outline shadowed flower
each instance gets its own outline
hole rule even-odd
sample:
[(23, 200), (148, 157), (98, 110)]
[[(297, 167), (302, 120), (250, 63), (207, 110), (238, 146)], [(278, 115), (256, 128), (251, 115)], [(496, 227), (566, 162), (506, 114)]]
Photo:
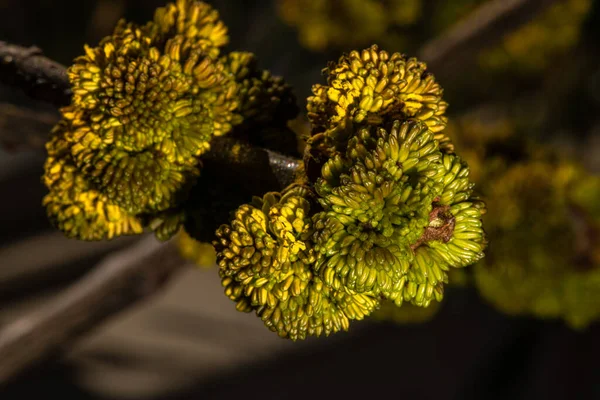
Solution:
[(166, 239), (178, 230), (183, 217), (162, 219), (158, 214), (179, 206), (198, 177), (201, 165), (199, 157), (210, 148), (209, 142), (213, 136), (227, 133), (243, 119), (233, 111), (238, 107), (238, 86), (224, 64), (219, 61), (218, 49), (226, 43), (226, 31), (216, 12), (205, 3), (194, 1), (180, 1), (157, 11), (156, 20), (143, 27), (120, 20), (113, 34), (103, 39), (97, 47), (85, 47), (85, 55), (78, 57), (68, 71), (73, 90), (72, 104), (62, 109), (63, 119), (57, 133), (66, 144), (69, 162), (90, 188), (107, 201), (129, 215), (138, 216), (146, 222), (152, 221), (159, 238)]
[(270, 71), (258, 69), (257, 60), (253, 53), (243, 52), (232, 52), (225, 56), (222, 61), (233, 75), (239, 86), (239, 101), (240, 105), (238, 111), (244, 119), (244, 124), (284, 124), (289, 120), (295, 118), (299, 111), (292, 88), (281, 77), (271, 75)]
[(142, 221), (134, 215), (128, 213), (94, 188), (73, 163), (69, 152), (68, 145), (61, 137), (59, 131), (63, 125), (59, 124), (53, 132), (53, 136), (46, 146), (48, 157), (44, 166), (45, 173), (43, 180), (50, 192), (43, 198), (43, 204), (46, 208), (49, 218), (67, 237), (85, 240), (95, 240), (108, 239), (122, 235), (140, 234), (142, 230)]
[(312, 50), (321, 51), (332, 48), (343, 48), (361, 46), (374, 41), (379, 41), (391, 34), (391, 29), (395, 25), (411, 25), (418, 21), (423, 9), (422, 0), (340, 0), (336, 1), (328, 0), (277, 0), (279, 16), (288, 24), (298, 29), (299, 39), (302, 44)]
[(485, 218), (493, 244), (489, 259), (476, 265), (474, 269), (476, 286), (483, 297), (497, 308), (509, 314), (528, 314), (543, 318), (561, 318), (574, 328), (583, 328), (600, 317), (600, 233), (600, 216), (597, 212), (600, 199), (600, 178), (592, 176), (575, 164), (565, 160), (532, 160), (510, 166), (506, 173), (487, 183), (490, 209), (495, 211)]

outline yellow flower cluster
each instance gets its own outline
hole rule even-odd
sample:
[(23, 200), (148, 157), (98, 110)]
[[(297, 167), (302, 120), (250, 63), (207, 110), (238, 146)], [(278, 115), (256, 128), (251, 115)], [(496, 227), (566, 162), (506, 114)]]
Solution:
[[(485, 209), (483, 203), (473, 198), (468, 165), (451, 151), (452, 147), (444, 135), (446, 103), (441, 98), (442, 90), (424, 64), (396, 53), (390, 54), (373, 46), (360, 52), (354, 51), (328, 67), (328, 85), (315, 85), (308, 107), (311, 132), (306, 151), (305, 165), (307, 176), (281, 193), (272, 193), (238, 208), (230, 224), (221, 226), (214, 241), (221, 278), (227, 294), (241, 311), (255, 311), (270, 329), (293, 340), (347, 329), (351, 320), (363, 319), (377, 309), (383, 299), (401, 306), (404, 302), (426, 308), (434, 301), (441, 301), (450, 269), (464, 267), (481, 259), (486, 245), (481, 219)], [(311, 159), (317, 160), (318, 174), (311, 176)]]
[[(144, 226), (151, 225), (160, 239), (167, 239), (177, 232), (185, 218), (180, 209), (200, 173), (201, 163), (199, 157), (210, 149), (210, 138), (228, 133), (236, 126), (256, 120), (271, 122), (276, 116), (285, 122), (295, 116), (295, 99), (288, 85), (280, 79), (258, 69), (252, 55), (243, 55), (244, 68), (239, 68), (240, 53), (221, 55), (221, 48), (228, 43), (227, 30), (215, 10), (206, 3), (192, 0), (179, 0), (156, 10), (154, 20), (142, 26), (121, 20), (111, 34), (94, 47), (85, 46), (85, 55), (78, 57), (68, 71), (73, 93), (71, 105), (62, 109), (62, 120), (53, 130), (54, 139), (47, 144), (48, 158), (46, 163), (44, 180), (50, 191), (44, 200), (50, 218), (67, 236), (85, 240), (109, 239), (115, 236), (141, 233)], [(61, 173), (80, 183), (76, 185), (66, 184), (53, 177)]]
[(473, 278), (472, 282), (484, 298), (499, 310), (510, 314), (529, 315), (541, 318), (564, 319), (571, 327), (582, 328), (600, 319), (598, 276), (600, 269), (600, 178), (590, 173), (577, 163), (550, 147), (531, 140), (519, 125), (523, 123), (498, 105), (477, 110), (458, 118), (449, 125), (453, 139), (471, 166), (478, 166), (474, 179), (488, 203), (489, 211), (483, 218), (491, 244), (486, 259), (472, 267)]
[(308, 117), (313, 129), (307, 144), (328, 156), (337, 150), (336, 146), (343, 148), (357, 126), (388, 126), (391, 121), (412, 118), (423, 121), (432, 132), (436, 133), (435, 138), (443, 146), (453, 147), (442, 132), (448, 122), (445, 113), (448, 105), (442, 98), (443, 90), (432, 74), (428, 72), (425, 63), (398, 53), (390, 54), (374, 45), (361, 51), (353, 51), (340, 57), (337, 63), (331, 63), (326, 70), (327, 85), (315, 84), (312, 89), (313, 95), (308, 98)]

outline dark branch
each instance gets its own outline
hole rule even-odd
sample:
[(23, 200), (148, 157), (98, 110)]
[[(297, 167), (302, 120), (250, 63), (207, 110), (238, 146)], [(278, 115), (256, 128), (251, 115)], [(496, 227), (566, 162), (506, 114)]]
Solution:
[(0, 82), (12, 86), (22, 89), (26, 94), (35, 99), (48, 102), (58, 107), (69, 105), (71, 97), (71, 91), (65, 67), (60, 64), (45, 57), (40, 49), (36, 47), (27, 48), (0, 41)]
[(71, 341), (127, 307), (156, 293), (176, 270), (185, 263), (179, 256), (177, 248), (172, 242), (160, 243), (153, 237), (146, 237), (133, 246), (110, 255), (87, 275), (52, 301), (30, 314), (16, 320), (3, 328), (0, 332), (0, 382), (4, 382), (18, 374), (31, 364), (36, 363), (58, 352)]
[(445, 76), (462, 69), (469, 62), (484, 48), (492, 46), (498, 42), (506, 35), (533, 18), (558, 0), (490, 0), (468, 15), (468, 17), (452, 26), (449, 30), (438, 37), (425, 44), (418, 54), (419, 58), (427, 62), (429, 69), (437, 73), (442, 72)]

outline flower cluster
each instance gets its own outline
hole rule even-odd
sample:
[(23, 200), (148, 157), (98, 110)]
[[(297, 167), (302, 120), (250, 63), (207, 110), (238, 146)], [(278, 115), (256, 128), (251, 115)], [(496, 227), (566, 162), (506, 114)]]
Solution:
[(520, 162), (510, 166), (507, 171), (488, 183), (489, 207), (498, 207), (502, 212), (489, 213), (486, 222), (495, 245), (490, 249), (490, 257), (474, 268), (475, 283), (482, 296), (497, 308), (509, 314), (529, 314), (544, 318), (562, 318), (573, 328), (583, 328), (600, 317), (600, 211), (598, 200), (600, 196), (600, 178), (589, 174), (574, 163), (563, 160), (549, 160), (544, 157)]
[(391, 27), (395, 25), (408, 26), (417, 23), (422, 15), (423, 0), (343, 0), (339, 1), (323, 0), (278, 0), (277, 4), (279, 14), (284, 21), (298, 30), (300, 42), (309, 49), (317, 51), (322, 51), (332, 48), (342, 48), (366, 45), (371, 42), (378, 41), (390, 34)]
[(201, 165), (200, 156), (209, 150), (211, 137), (223, 135), (250, 119), (270, 121), (276, 115), (292, 119), (294, 98), (289, 88), (282, 80), (258, 69), (251, 56), (243, 56), (245, 68), (239, 68), (239, 54), (221, 55), (221, 48), (228, 42), (227, 31), (216, 10), (201, 1), (179, 0), (155, 11), (154, 20), (142, 26), (120, 20), (112, 35), (101, 41), (97, 47), (86, 47), (84, 55), (76, 59), (68, 72), (73, 91), (72, 104), (61, 110), (63, 118), (53, 131), (54, 139), (47, 144), (48, 158), (46, 163), (44, 180), (50, 191), (44, 200), (50, 218), (67, 236), (87, 240), (109, 239), (117, 235), (141, 233), (144, 226), (151, 225), (162, 240), (176, 233), (186, 217), (177, 210), (186, 199), (200, 173)]
[(309, 201), (292, 190), (283, 196), (278, 193), (268, 193), (261, 199), (256, 197), (252, 204), (242, 205), (236, 212), (231, 225), (223, 225), (217, 230), (215, 243), (220, 274), (226, 295), (237, 303), (237, 309), (246, 312), (255, 310), (269, 328), (283, 337), (302, 340), (308, 335), (327, 335), (349, 327), (349, 319), (360, 319), (374, 310), (379, 302), (371, 296), (329, 287), (311, 267), (316, 262), (317, 254), (311, 242), (313, 232)]
[(306, 150), (309, 157), (321, 160), (318, 177), (307, 176), (281, 193), (271, 193), (237, 209), (230, 224), (221, 226), (214, 241), (221, 278), (227, 294), (241, 311), (255, 311), (270, 329), (293, 340), (347, 329), (350, 320), (361, 319), (375, 311), (383, 299), (400, 306), (405, 302), (426, 308), (433, 301), (441, 301), (449, 269), (463, 267), (482, 259), (486, 242), (481, 221), (485, 206), (473, 197), (468, 166), (455, 154), (442, 132), (446, 121), (442, 90), (422, 63), (396, 53), (391, 55), (373, 46), (363, 51), (350, 53), (328, 68), (328, 86), (316, 85), (308, 106), (313, 131)]
[(518, 117), (515, 111), (495, 105), (477, 109), (454, 120), (449, 125), (453, 138), (470, 165), (480, 166), (473, 178), (477, 183), (479, 190), (487, 200), (489, 212), (483, 217), (489, 239), (493, 244), (488, 251), (488, 256), (468, 271), (472, 276), (471, 282), (485, 300), (504, 313), (564, 320), (572, 328), (583, 328), (600, 318), (597, 295), (600, 291), (599, 281), (600, 271), (600, 178), (549, 145), (543, 145), (527, 136), (530, 125)]
[(435, 138), (441, 146), (451, 151), (453, 147), (443, 132), (447, 122), (445, 114), (447, 104), (442, 98), (443, 90), (432, 74), (428, 72), (425, 63), (398, 53), (390, 54), (374, 45), (361, 51), (353, 51), (340, 57), (337, 63), (330, 63), (327, 69), (327, 85), (315, 84), (312, 89), (313, 95), (308, 98), (308, 117), (312, 127), (311, 137), (307, 140), (310, 147), (327, 158), (347, 145), (348, 139), (359, 126), (385, 126), (396, 120), (403, 120), (413, 118), (424, 122), (431, 131), (435, 133)]
[[(423, 45), (423, 39), (431, 38), (442, 35), (460, 20), (470, 16), (476, 9), (484, 4), (486, 0), (455, 0), (447, 2), (435, 2), (418, 0), (277, 0), (277, 10), (282, 21), (297, 31), (300, 44), (310, 50), (322, 52), (360, 47), (376, 42), (386, 47), (401, 48), (411, 52)], [(593, 0), (566, 0), (552, 4), (529, 21), (505, 36), (499, 44), (484, 49), (476, 55), (485, 74), (476, 78), (485, 80), (496, 79), (506, 75), (533, 77), (576, 46), (584, 30), (586, 18), (593, 6)]]

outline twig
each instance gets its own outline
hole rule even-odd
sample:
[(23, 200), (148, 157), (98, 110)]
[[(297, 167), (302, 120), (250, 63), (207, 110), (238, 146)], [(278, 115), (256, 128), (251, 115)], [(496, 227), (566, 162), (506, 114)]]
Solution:
[[(139, 240), (139, 237), (125, 236), (108, 241), (91, 242), (68, 239), (60, 231), (52, 231), (18, 241), (14, 241), (0, 249), (0, 259), (4, 265), (0, 270), (0, 301), (8, 297), (17, 295), (22, 298), (27, 295), (29, 287), (34, 282), (33, 287), (37, 284), (47, 284), (52, 278), (57, 276), (61, 277), (62, 267), (70, 264), (76, 266), (81, 271), (92, 266), (79, 265), (83, 259), (100, 258), (113, 251), (118, 250), (130, 245)], [(0, 318), (5, 314), (4, 310), (0, 310)]]
[(71, 92), (70, 86), (64, 66), (44, 56), (39, 48), (35, 47), (26, 48), (0, 41), (0, 83), (20, 88), (33, 98), (51, 103), (59, 107), (70, 104)]
[(500, 41), (504, 36), (530, 20), (549, 6), (559, 0), (490, 0), (471, 13), (463, 20), (458, 22), (445, 33), (425, 44), (418, 53), (419, 58), (427, 62), (429, 69), (437, 73), (442, 71), (447, 76), (454, 71), (461, 70), (459, 63), (463, 66), (475, 57), (479, 51)]
[(173, 242), (160, 243), (153, 237), (146, 237), (133, 246), (109, 256), (87, 275), (52, 301), (31, 314), (18, 319), (0, 331), (0, 382), (4, 382), (13, 377), (30, 365), (40, 361), (58, 351), (76, 337), (98, 325), (108, 317), (156, 293), (176, 270), (186, 263), (178, 256), (178, 251)]
[(0, 103), (0, 143), (4, 149), (17, 151), (21, 149), (43, 149), (47, 141), (48, 133), (53, 126), (57, 123), (60, 117), (58, 112), (55, 113), (30, 109), (25, 107), (4, 103)]

